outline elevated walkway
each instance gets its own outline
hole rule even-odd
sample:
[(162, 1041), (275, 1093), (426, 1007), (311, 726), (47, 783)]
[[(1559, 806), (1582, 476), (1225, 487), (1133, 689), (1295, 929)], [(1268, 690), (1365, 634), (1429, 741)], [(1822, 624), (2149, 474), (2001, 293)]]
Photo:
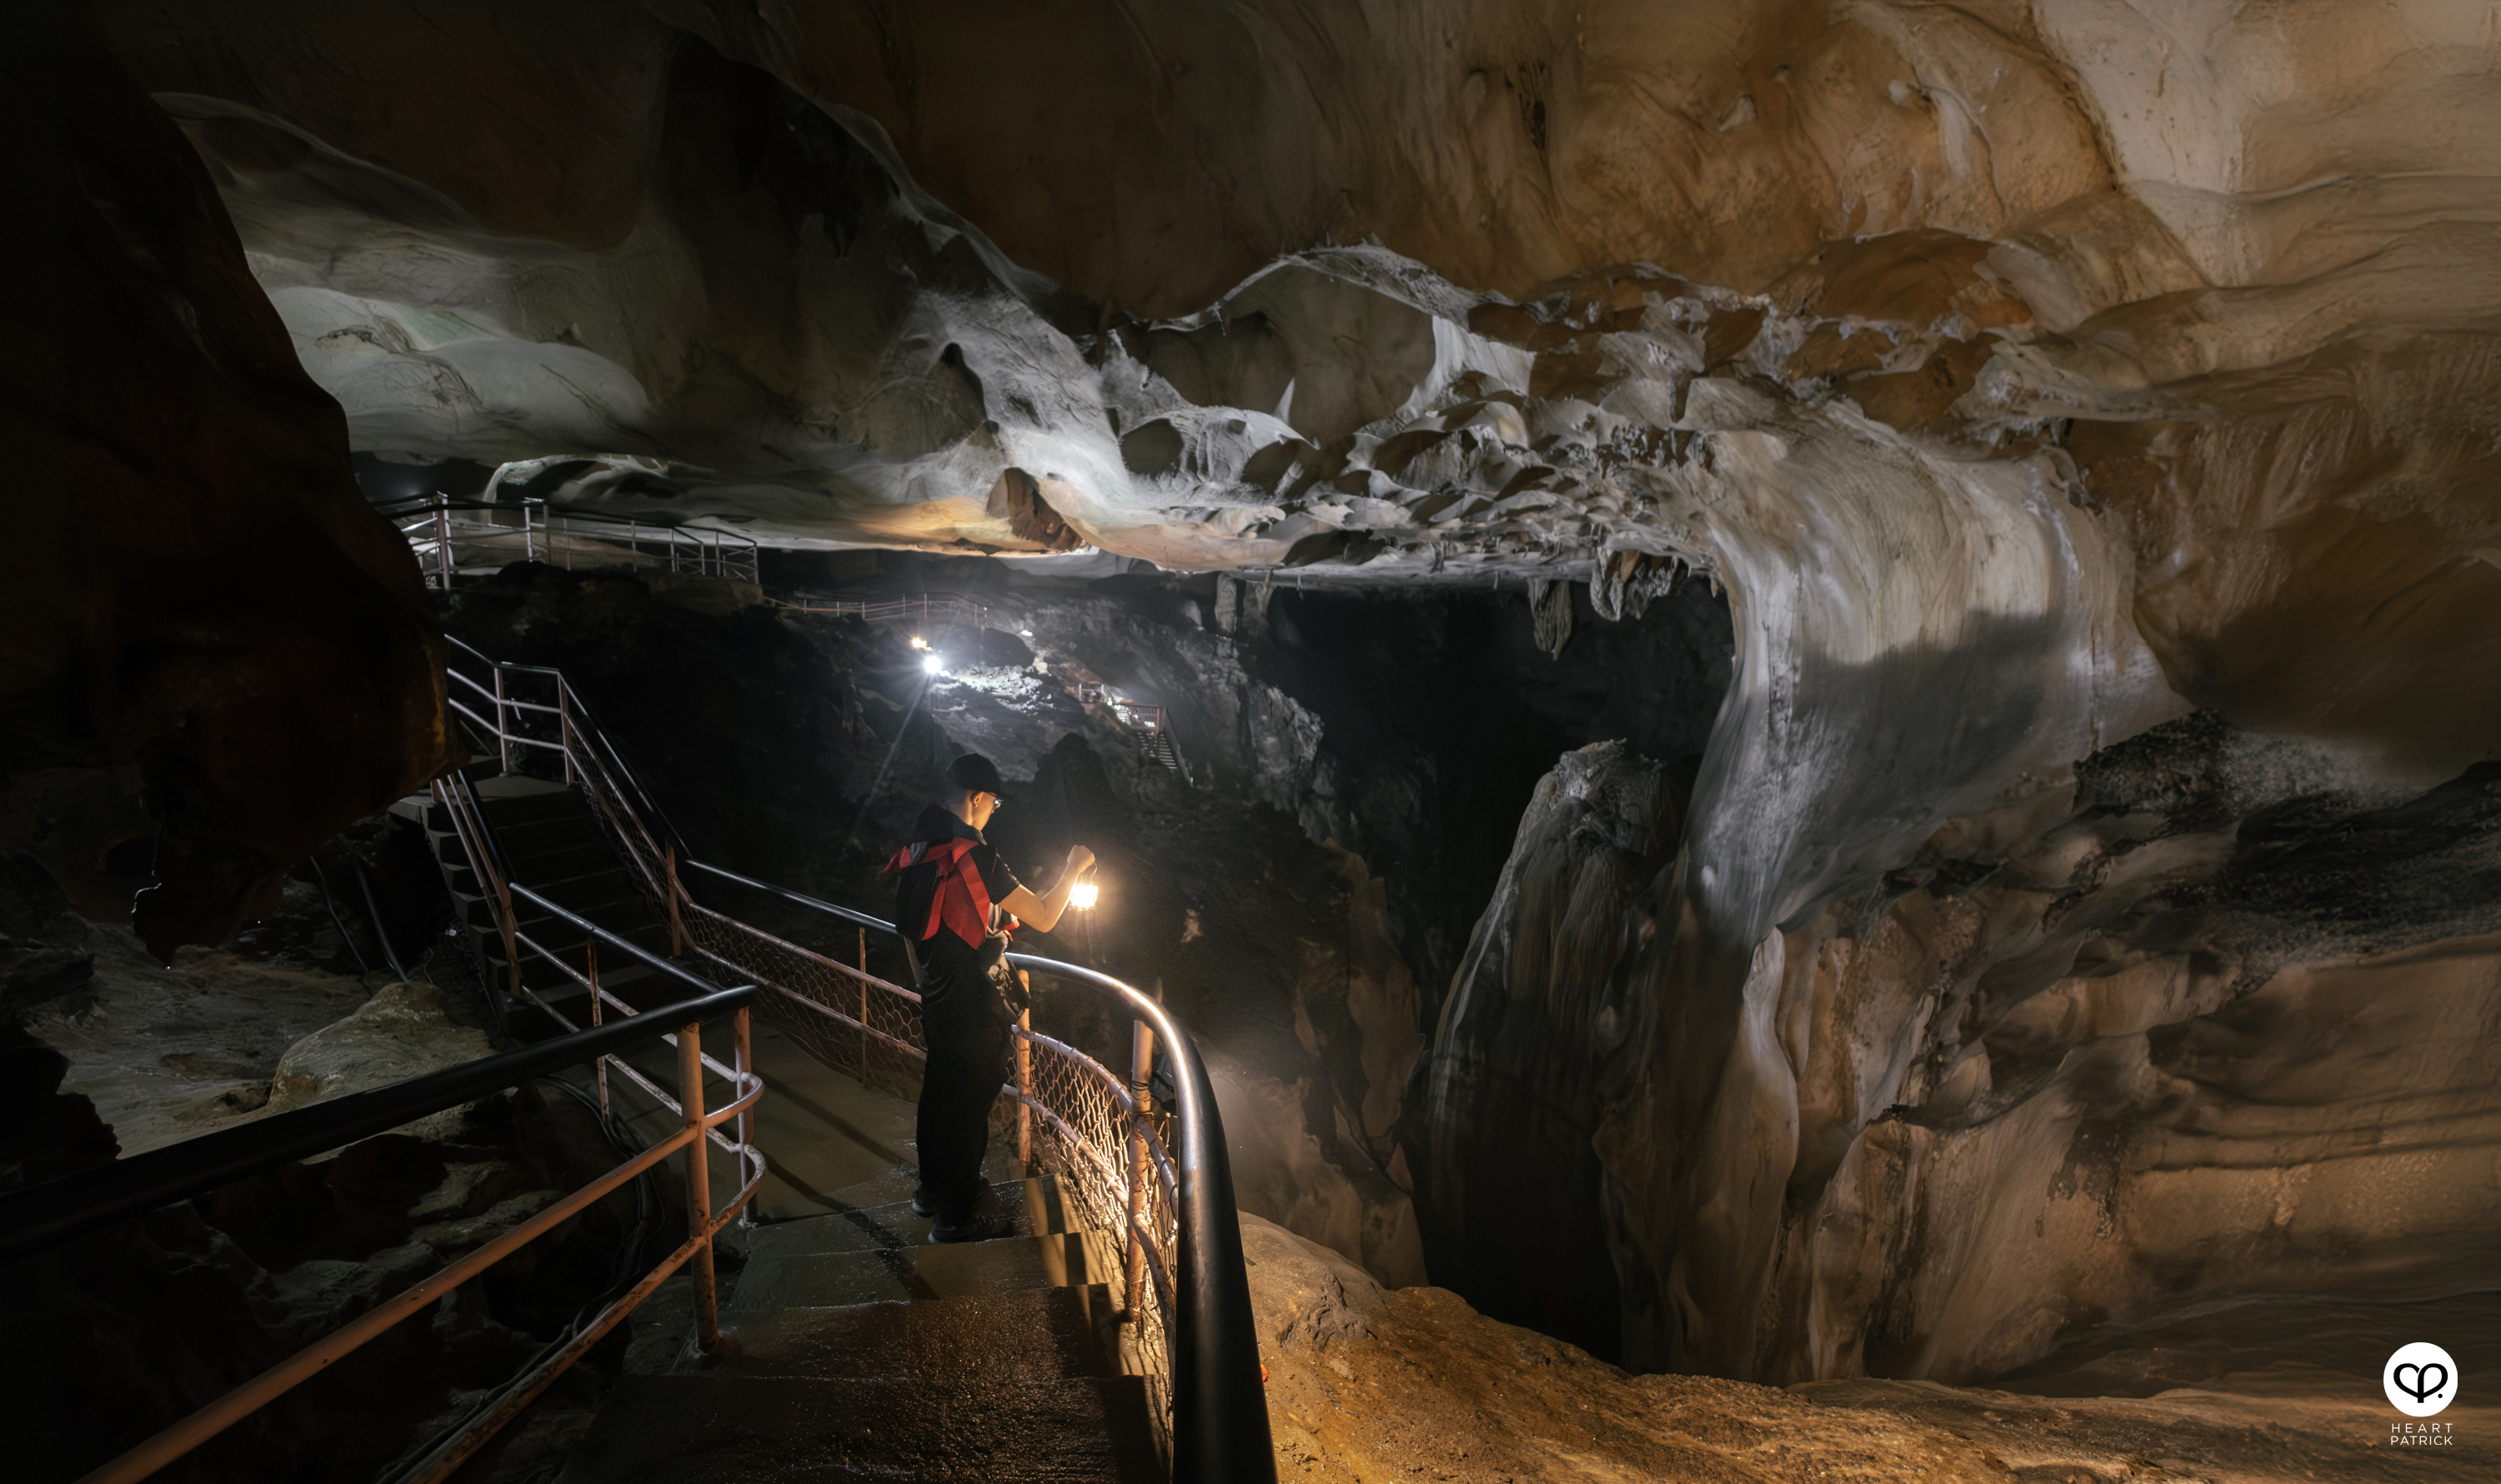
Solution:
[[(928, 1245), (928, 1220), (912, 1212), (905, 1165), (822, 1198), (833, 1213), (759, 1225), (745, 1237), (745, 1264), (721, 1306), (721, 1342), (711, 1356), (677, 1346), (618, 1383), (565, 1465), (564, 1484), (711, 1484), (715, 1481), (961, 1478), (1003, 1481), (1153, 1481), (1168, 1477), (1154, 1404), (1121, 1322), (1121, 1256), (1116, 1236), (1084, 1227), (1049, 1174), (1015, 1179), (1012, 1158), (994, 1157), (995, 1193), (1016, 1232), (984, 1242)], [(910, 1117), (911, 1105), (856, 1085), (827, 1095), (876, 1123)]]

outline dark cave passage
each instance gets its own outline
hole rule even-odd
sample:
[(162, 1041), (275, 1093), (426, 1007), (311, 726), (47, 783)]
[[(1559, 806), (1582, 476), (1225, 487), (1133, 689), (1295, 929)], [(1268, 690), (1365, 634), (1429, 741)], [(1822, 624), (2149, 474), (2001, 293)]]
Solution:
[(1323, 725), (1317, 769), (1299, 812), (1309, 830), (1337, 837), (1385, 876), (1401, 943), (1435, 1007), (1492, 892), (1532, 792), (1563, 754), (1599, 741), (1620, 740), (1689, 788), (1729, 681), (1732, 638), (1726, 602), (1693, 582), (1622, 623), (1597, 620), (1578, 584), (1572, 636), (1558, 657), (1537, 648), (1525, 598), (1517, 592), (1323, 592), (1279, 587), (1268, 609), (1268, 641), (1250, 650), (1250, 670), (1319, 716)]

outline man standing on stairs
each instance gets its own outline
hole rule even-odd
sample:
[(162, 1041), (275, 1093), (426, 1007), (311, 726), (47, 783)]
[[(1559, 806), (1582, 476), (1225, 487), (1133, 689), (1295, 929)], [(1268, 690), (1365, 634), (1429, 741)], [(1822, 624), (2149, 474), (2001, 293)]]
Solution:
[(937, 1217), (929, 1237), (938, 1242), (980, 1240), (1008, 1233), (1008, 1223), (995, 1208), (984, 1176), (990, 1114), (1006, 1075), (1009, 1031), (1022, 1000), (1005, 957), (1009, 917), (1049, 932), (1064, 911), (1073, 889), (1095, 862), (1091, 851), (1075, 845), (1054, 887), (1038, 897), (1011, 874), (981, 832), (1004, 798), (1001, 776), (987, 759), (968, 753), (949, 766), (947, 791), (921, 812), (908, 845), (885, 867), (900, 874), (896, 925), (912, 955), (928, 1054), (917, 1118), (921, 1188), (914, 1196), (915, 1211)]

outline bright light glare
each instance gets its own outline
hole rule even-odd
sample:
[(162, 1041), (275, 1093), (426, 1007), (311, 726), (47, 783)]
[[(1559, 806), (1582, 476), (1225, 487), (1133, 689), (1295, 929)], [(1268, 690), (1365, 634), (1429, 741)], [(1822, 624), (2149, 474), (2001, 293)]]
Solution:
[(1071, 905), (1081, 909), (1089, 909), (1095, 906), (1098, 898), (1098, 884), (1089, 882), (1078, 885), (1072, 891), (1070, 901)]
[(929, 674), (937, 674), (942, 671), (944, 664), (943, 657), (934, 653), (925, 657), (922, 662), (924, 671)]
[(927, 650), (929, 646), (927, 641), (922, 636), (915, 635), (910, 638), (909, 643), (910, 647), (915, 650)]

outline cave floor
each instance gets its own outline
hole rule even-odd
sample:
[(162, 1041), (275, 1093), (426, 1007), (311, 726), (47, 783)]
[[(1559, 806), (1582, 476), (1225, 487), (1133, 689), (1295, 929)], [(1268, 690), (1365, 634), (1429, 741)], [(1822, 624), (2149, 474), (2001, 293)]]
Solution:
[(71, 1062), (61, 1092), (85, 1095), (115, 1132), (123, 1159), (241, 1122), (259, 1114), (282, 1057), (300, 1040), (351, 1015), (368, 997), (356, 979), (313, 968), (260, 961), (222, 950), (183, 949), (170, 968), (158, 964), (125, 928), (97, 925), (90, 929), (94, 965), (92, 979), (72, 994), (26, 1016), (28, 1029)]
[[(1307, 1480), (1426, 1478), (1483, 1484), (1568, 1479), (1594, 1484), (1782, 1484), (1793, 1480), (1846, 1480), (1860, 1484), (2011, 1481), (2026, 1484), (2367, 1484), (2494, 1479), (2501, 1408), (2459, 1402), (2431, 1421), (2454, 1427), (2451, 1443), (2392, 1446), (2391, 1423), (2406, 1421), (2377, 1398), (2379, 1352), (2362, 1377), (2320, 1364), (2308, 1390), (2280, 1373), (2278, 1391), (2236, 1374), (2232, 1391), (2175, 1389), (2154, 1397), (2039, 1397), (1925, 1382), (1851, 1380), (1778, 1388), (1694, 1375), (1629, 1375), (1564, 1343), (1484, 1317), (1447, 1290), (1412, 1287), (1357, 1299), (1365, 1285), (1350, 1268), (1319, 1282), (1332, 1258), (1273, 1229), (1252, 1233), (1254, 1298), (1265, 1307), (1262, 1352), (1282, 1474)], [(2458, 1354), (2460, 1371), (2474, 1373), (2479, 1362)]]
[(1979, 1441), (2017, 1469), (2041, 1478), (2097, 1478), (2125, 1462), (2153, 1460), (2182, 1477), (2244, 1480), (2490, 1479), (2501, 1476), (2501, 1405), (2480, 1385), (2412, 1431), (2381, 1395), (2380, 1374), (2386, 1358), (2404, 1344), (2427, 1340), (2448, 1350), (2463, 1376), (2489, 1376), (2501, 1369), (2501, 1293), (2481, 1293), (2403, 1305), (2282, 1299), (2215, 1306), (2130, 1330), (2093, 1335), (1979, 1390), (1910, 1381), (1857, 1380), (1807, 1384), (1792, 1390), (1822, 1404), (1880, 1407)]

